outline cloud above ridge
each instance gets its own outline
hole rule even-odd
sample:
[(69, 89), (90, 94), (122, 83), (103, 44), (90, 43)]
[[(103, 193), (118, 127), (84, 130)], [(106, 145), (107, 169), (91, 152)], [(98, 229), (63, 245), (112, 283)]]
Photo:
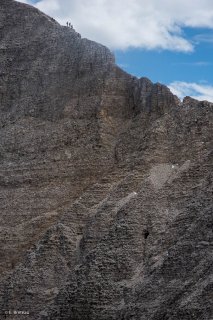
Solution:
[(176, 95), (181, 99), (182, 99), (186, 96), (191, 96), (191, 97), (201, 101), (207, 100), (208, 101), (213, 102), (213, 86), (207, 84), (203, 84), (193, 83), (187, 82), (175, 81), (168, 85), (168, 86), (172, 92), (172, 93)]
[[(213, 28), (213, 4), (212, 0), (150, 0), (53, 0), (39, 0), (34, 6), (53, 17), (62, 24), (66, 25), (66, 21), (71, 21), (77, 31), (81, 33), (83, 37), (102, 43), (113, 49), (141, 48), (146, 49), (165, 49), (173, 51), (188, 52), (193, 51), (193, 43), (185, 37), (183, 31), (184, 27), (198, 28), (197, 27)], [(32, 4), (32, 0), (23, 0), (22, 2)]]

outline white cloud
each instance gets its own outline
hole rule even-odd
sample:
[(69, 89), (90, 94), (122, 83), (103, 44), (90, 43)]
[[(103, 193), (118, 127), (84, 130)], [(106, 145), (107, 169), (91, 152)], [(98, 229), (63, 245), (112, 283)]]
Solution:
[(206, 100), (212, 102), (213, 102), (213, 86), (212, 86), (205, 84), (191, 83), (178, 81), (174, 81), (176, 82), (173, 82), (169, 85), (168, 86), (173, 93), (173, 94), (177, 95), (180, 99), (182, 99), (186, 96), (191, 96), (191, 97), (201, 101)]
[(196, 35), (193, 39), (194, 39), (195, 43), (200, 43), (204, 42), (209, 43), (213, 43), (213, 33), (209, 34), (200, 34)]
[(185, 38), (181, 28), (186, 27), (206, 27), (213, 28), (213, 0), (114, 0), (40, 0), (35, 6), (46, 13), (53, 17), (61, 23), (65, 25), (66, 21), (70, 21), (82, 36), (104, 44), (108, 46), (112, 49), (125, 49), (130, 47), (150, 49), (166, 49), (176, 51), (188, 52), (193, 51), (193, 45), (189, 40)]
[(192, 62), (181, 62), (173, 63), (173, 65), (185, 66), (198, 67), (204, 67), (211, 66), (213, 63), (208, 61), (196, 61)]

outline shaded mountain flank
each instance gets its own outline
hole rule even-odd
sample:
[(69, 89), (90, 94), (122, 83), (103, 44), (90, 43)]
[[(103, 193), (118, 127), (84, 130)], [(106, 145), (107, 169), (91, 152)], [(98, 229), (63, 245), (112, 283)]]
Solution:
[(0, 230), (0, 319), (55, 320), (213, 320), (212, 232), (212, 180), (213, 154), (212, 150), (213, 122), (213, 105), (207, 101), (199, 102), (187, 96), (182, 103), (167, 87), (158, 83), (154, 84), (146, 78), (139, 79), (126, 73), (115, 64), (114, 57), (106, 47), (81, 37), (74, 29), (59, 25), (56, 21), (31, 6), (10, 0), (1, 0), (0, 5)]

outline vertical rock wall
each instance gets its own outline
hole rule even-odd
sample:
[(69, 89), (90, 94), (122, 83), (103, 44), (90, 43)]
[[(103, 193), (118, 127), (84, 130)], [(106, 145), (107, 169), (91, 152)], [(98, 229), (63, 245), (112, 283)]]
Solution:
[(0, 309), (3, 317), (9, 311), (8, 319), (15, 319), (14, 311), (26, 311), (25, 319), (70, 319), (74, 320), (143, 319), (155, 320), (166, 319), (201, 319), (210, 320), (212, 316), (211, 298), (212, 222), (212, 104), (187, 98), (182, 103), (164, 85), (156, 84), (145, 78), (138, 79), (126, 73), (116, 66), (113, 56), (106, 47), (81, 37), (75, 30), (59, 25), (56, 21), (30, 6), (10, 0), (2, 0), (0, 4), (0, 98), (0, 244)]

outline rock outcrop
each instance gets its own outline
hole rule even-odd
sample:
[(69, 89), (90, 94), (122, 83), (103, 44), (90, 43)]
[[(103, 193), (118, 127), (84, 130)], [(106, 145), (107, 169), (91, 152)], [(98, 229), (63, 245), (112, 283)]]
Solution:
[(0, 240), (1, 244), (0, 267), (0, 308), (2, 318), (17, 319), (17, 312), (23, 312), (26, 320), (123, 320), (164, 320), (213, 320), (212, 299), (212, 182), (213, 160), (212, 148), (213, 120), (213, 105), (208, 102), (199, 102), (187, 96), (182, 103), (165, 85), (154, 84), (146, 78), (136, 79), (116, 66), (112, 53), (104, 46), (80, 37), (74, 30), (60, 25), (54, 20), (33, 7), (10, 0), (1, 0), (0, 7), (0, 180)]

